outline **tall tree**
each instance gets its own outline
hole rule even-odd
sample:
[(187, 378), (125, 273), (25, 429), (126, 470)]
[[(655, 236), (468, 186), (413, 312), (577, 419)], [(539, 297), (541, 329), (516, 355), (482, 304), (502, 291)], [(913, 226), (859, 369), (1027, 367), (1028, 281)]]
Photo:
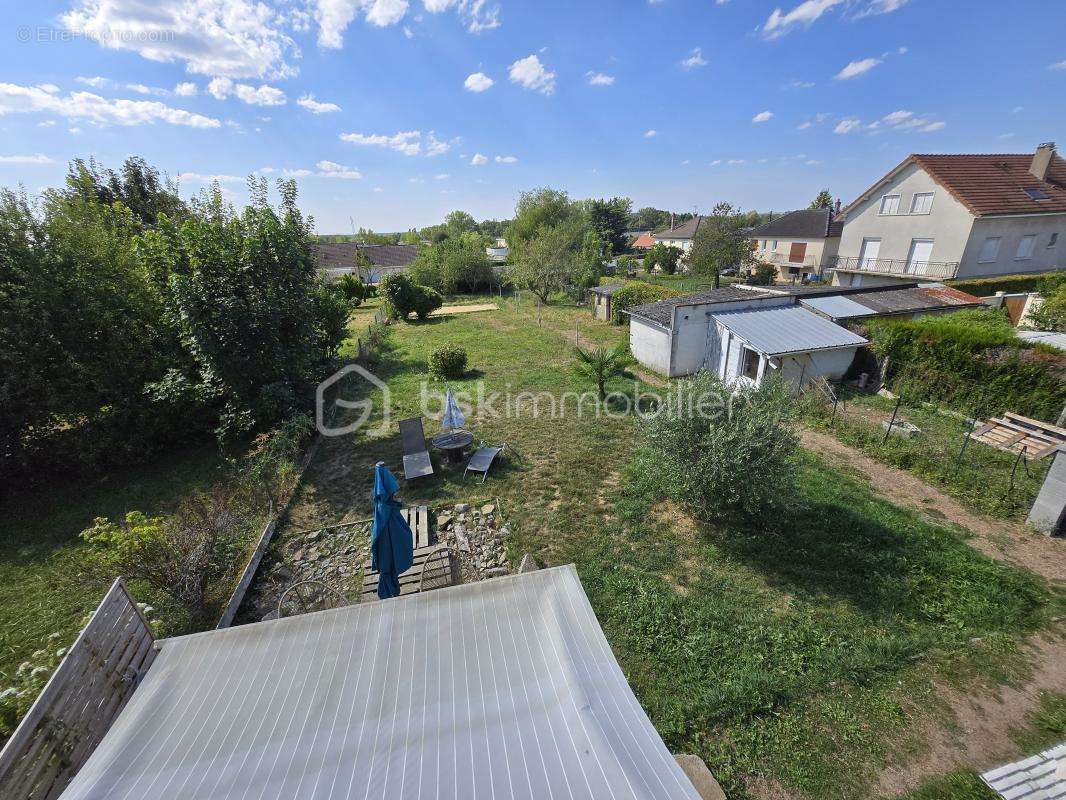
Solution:
[(818, 209), (831, 209), (834, 204), (834, 198), (827, 188), (821, 190), (816, 197), (811, 203), (809, 208), (813, 210)]
[(444, 223), (447, 235), (452, 238), (457, 238), (466, 233), (471, 232), (476, 230), (477, 226), (476, 222), (470, 214), (461, 210), (457, 210), (449, 213), (445, 218)]
[(559, 227), (565, 224), (584, 222), (581, 209), (571, 201), (566, 192), (547, 188), (542, 188), (521, 194), (517, 203), (515, 217), (508, 228), (507, 236), (513, 259), (519, 258), (523, 249), (538, 236), (542, 229)]
[(717, 204), (697, 230), (688, 258), (690, 271), (696, 275), (713, 276), (715, 289), (720, 286), (720, 275), (723, 270), (732, 267), (740, 267), (751, 260), (750, 242), (746, 234), (745, 217), (729, 203), (722, 202)]
[(533, 238), (524, 244), (510, 271), (511, 280), (518, 286), (529, 290), (546, 304), (550, 301), (551, 295), (565, 288), (571, 281), (579, 265), (577, 250), (581, 229), (571, 223), (553, 226), (541, 226)]
[(616, 197), (609, 200), (600, 199), (586, 201), (585, 210), (592, 228), (598, 235), (601, 241), (610, 248), (610, 255), (619, 254), (625, 249), (628, 244), (626, 234), (633, 204), (629, 198)]

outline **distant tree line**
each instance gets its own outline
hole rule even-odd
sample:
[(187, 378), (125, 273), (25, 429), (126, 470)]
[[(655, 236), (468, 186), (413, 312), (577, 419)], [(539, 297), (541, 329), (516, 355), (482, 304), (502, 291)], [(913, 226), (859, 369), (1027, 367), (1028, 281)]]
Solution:
[(113, 464), (141, 459), (161, 445), (212, 432), (223, 441), (237, 440), (310, 406), (315, 384), (329, 366), (345, 334), (347, 305), (337, 289), (318, 278), (311, 257), (311, 220), (300, 214), (294, 182), (278, 181), (280, 205), (269, 205), (266, 181), (250, 179), (250, 204), (240, 212), (224, 201), (218, 186), (185, 203), (174, 186), (140, 158), (129, 158), (117, 172), (75, 159), (62, 188), (45, 190), (36, 202), (19, 192), (0, 189), (0, 474), (13, 475), (34, 467)]

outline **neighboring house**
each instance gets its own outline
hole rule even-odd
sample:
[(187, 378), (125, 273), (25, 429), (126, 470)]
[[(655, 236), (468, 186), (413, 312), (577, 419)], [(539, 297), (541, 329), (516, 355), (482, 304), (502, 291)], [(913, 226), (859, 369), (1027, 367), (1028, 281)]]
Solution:
[(631, 246), (633, 249), (644, 250), (651, 249), (655, 243), (652, 232), (645, 232), (638, 235), (634, 240)]
[(704, 216), (696, 215), (685, 222), (661, 231), (655, 232), (651, 234), (654, 243), (660, 243), (670, 246), (678, 247), (686, 253), (691, 249), (693, 240), (698, 229), (705, 220)]
[(501, 237), (497, 237), (493, 245), (486, 248), (486, 253), (489, 259), (496, 263), (506, 263), (509, 258), (509, 247), (505, 238)]
[(751, 230), (752, 251), (760, 261), (776, 266), (778, 280), (791, 281), (820, 277), (824, 270), (832, 266), (838, 251), (843, 224), (834, 215), (831, 209), (794, 210)]
[(595, 318), (605, 321), (611, 321), (612, 315), (611, 301), (614, 294), (623, 287), (621, 284), (611, 284), (593, 287), (588, 291), (592, 297), (593, 311)]
[(798, 305), (795, 296), (750, 288), (728, 287), (696, 294), (630, 308), (630, 350), (640, 363), (668, 377), (687, 375), (703, 369), (716, 372), (726, 383), (760, 383), (767, 374), (777, 372), (798, 389), (817, 377), (839, 379), (853, 362), (856, 350), (868, 340)]
[(356, 261), (358, 253), (362, 253), (369, 261), (371, 265), (368, 277), (370, 283), (377, 283), (384, 275), (405, 270), (417, 257), (419, 249), (417, 245), (372, 245), (353, 242), (342, 242), (338, 243), (324, 243), (312, 245), (312, 256), (317, 269), (324, 271), (331, 277), (338, 277), (343, 274), (353, 273), (360, 274)]
[(1066, 164), (1056, 153), (1054, 142), (1040, 145), (1034, 154), (911, 155), (842, 211), (843, 229), (834, 270), (834, 285), (874, 285), (920, 277), (934, 280), (1050, 270), (1066, 265)]

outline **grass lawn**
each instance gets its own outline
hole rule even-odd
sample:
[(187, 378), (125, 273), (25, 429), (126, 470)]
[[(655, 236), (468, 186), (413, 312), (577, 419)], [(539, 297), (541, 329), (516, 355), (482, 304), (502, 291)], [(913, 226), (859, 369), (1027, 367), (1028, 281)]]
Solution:
[(120, 519), (128, 510), (139, 509), (150, 515), (167, 511), (192, 490), (207, 487), (220, 478), (224, 465), (214, 444), (209, 445), (171, 453), (140, 466), (98, 478), (49, 485), (35, 490), (5, 497), (0, 505), (0, 682), (11, 677), (20, 662), (43, 645), (49, 633), (60, 632), (63, 644), (70, 644), (79, 629), (82, 618), (99, 604), (105, 588), (79, 577), (84, 546), (77, 536), (99, 516)]
[[(584, 586), (628, 679), (672, 751), (700, 753), (732, 798), (771, 795), (775, 785), (809, 798), (861, 797), (888, 757), (910, 745), (903, 733), (916, 708), (936, 704), (936, 681), (959, 685), (1016, 678), (1024, 671), (1015, 646), (1062, 605), (1037, 578), (977, 554), (959, 535), (876, 497), (867, 485), (839, 474), (813, 456), (803, 454), (799, 486), (777, 512), (753, 523), (701, 526), (659, 499), (654, 464), (628, 470), (637, 431), (632, 417), (549, 417), (542, 401), (540, 416), (468, 418), (468, 427), (487, 442), (507, 442), (508, 450), (485, 485), (448, 470), (402, 489), (401, 500), (432, 505), (498, 498), (513, 530), (508, 552), (515, 563), (527, 551), (546, 564), (576, 563)], [(309, 471), (279, 544), (289, 531), (368, 516), (372, 465), (381, 458), (398, 472), (401, 452), (394, 420), (422, 413), (421, 394), (429, 354), (442, 344), (461, 345), (469, 352), (469, 374), (451, 388), (476, 394), (479, 380), (488, 392), (581, 392), (590, 389), (575, 373), (571, 341), (606, 345), (625, 340), (627, 329), (593, 321), (586, 310), (505, 301), (499, 310), (391, 326), (375, 373), (387, 382), (392, 400), (392, 424), (383, 436), (356, 434), (328, 440)], [(608, 389), (633, 391), (632, 380), (616, 379)], [(427, 437), (438, 430), (435, 421), (426, 420)]]
[(981, 513), (1002, 518), (1024, 519), (1051, 463), (1049, 458), (1018, 465), (1011, 489), (1011, 474), (1017, 456), (971, 440), (957, 472), (955, 466), (969, 424), (962, 419), (942, 414), (924, 406), (903, 404), (898, 417), (910, 421), (922, 430), (914, 439), (892, 436), (884, 443), (881, 421), (890, 419), (895, 402), (879, 395), (866, 394), (847, 387), (842, 390), (843, 406), (838, 407), (836, 422), (829, 426), (829, 408), (821, 409), (809, 419), (811, 423), (830, 432), (842, 441), (885, 463), (910, 471)]

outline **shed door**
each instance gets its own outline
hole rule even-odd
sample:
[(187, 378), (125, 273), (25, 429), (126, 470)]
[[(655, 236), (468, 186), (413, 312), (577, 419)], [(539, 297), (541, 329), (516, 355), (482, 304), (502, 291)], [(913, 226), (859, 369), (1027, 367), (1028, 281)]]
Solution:
[(789, 255), (789, 261), (793, 263), (802, 263), (805, 258), (807, 243), (805, 242), (793, 242), (791, 245)]

